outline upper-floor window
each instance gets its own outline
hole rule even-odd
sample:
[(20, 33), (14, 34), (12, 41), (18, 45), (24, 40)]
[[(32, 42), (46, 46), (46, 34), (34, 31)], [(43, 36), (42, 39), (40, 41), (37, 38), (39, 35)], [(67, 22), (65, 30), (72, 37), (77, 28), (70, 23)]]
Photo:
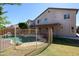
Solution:
[(45, 18), (44, 21), (47, 21), (47, 18)]
[(64, 19), (70, 19), (70, 14), (64, 14)]
[(44, 23), (48, 23), (48, 19), (46, 17), (44, 20)]
[(38, 25), (39, 24), (39, 20), (37, 20)]
[(39, 24), (41, 19), (38, 19), (37, 22)]

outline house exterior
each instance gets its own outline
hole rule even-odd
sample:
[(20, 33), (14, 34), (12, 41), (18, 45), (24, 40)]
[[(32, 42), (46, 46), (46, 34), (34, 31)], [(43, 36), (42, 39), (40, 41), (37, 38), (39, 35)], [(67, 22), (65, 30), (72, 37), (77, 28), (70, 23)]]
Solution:
[[(78, 12), (78, 9), (71, 8), (73, 9), (65, 8), (49, 8), (47, 9), (42, 13), (34, 20), (35, 26), (36, 27), (41, 30), (41, 32), (47, 32), (47, 29), (51, 29), (50, 32), (54, 32), (53, 33), (54, 35), (63, 37), (70, 36), (76, 36), (76, 16)], [(49, 28), (50, 27), (52, 28)], [(42, 29), (43, 29), (44, 30), (42, 30)], [(51, 30), (52, 30), (53, 31), (51, 31)]]
[(28, 19), (26, 23), (28, 24), (28, 28), (32, 28), (36, 26), (34, 26), (34, 21), (29, 19), (29, 21)]
[(11, 25), (6, 28), (12, 29), (16, 28), (14, 27), (19, 28), (18, 24), (14, 24), (16, 25)]

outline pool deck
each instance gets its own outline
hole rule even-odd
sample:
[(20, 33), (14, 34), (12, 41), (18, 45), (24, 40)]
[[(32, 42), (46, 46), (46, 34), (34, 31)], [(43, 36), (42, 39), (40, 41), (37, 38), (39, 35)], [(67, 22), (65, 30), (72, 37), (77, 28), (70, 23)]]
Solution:
[(11, 46), (10, 40), (6, 40), (2, 39), (0, 41), (0, 50), (2, 50)]
[[(46, 43), (42, 42), (27, 42), (29, 43), (24, 43), (18, 46), (15, 47), (18, 49), (20, 49), (26, 47), (27, 49), (32, 47), (33, 45), (34, 49), (36, 46), (41, 45), (41, 46)], [(35, 46), (35, 47), (34, 47), (34, 46)]]
[[(17, 49), (21, 48), (26, 47), (36, 46), (37, 45), (35, 44), (40, 45), (45, 43), (43, 42), (36, 41), (38, 42), (34, 41), (36, 42), (29, 42), (23, 43), (20, 45), (16, 46)], [(13, 43), (12, 45), (10, 40), (6, 40), (2, 39), (0, 41), (0, 50), (3, 50), (13, 45)], [(27, 49), (28, 49), (28, 48), (27, 47)]]

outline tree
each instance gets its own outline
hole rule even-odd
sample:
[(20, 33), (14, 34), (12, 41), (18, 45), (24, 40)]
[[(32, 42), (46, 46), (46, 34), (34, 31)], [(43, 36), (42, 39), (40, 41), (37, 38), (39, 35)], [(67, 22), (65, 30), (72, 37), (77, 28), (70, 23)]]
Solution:
[(0, 5), (21, 5), (21, 3), (0, 3)]
[(27, 23), (22, 23), (24, 22), (18, 24), (21, 29), (27, 29), (28, 27)]
[(3, 8), (0, 4), (0, 29), (4, 28), (6, 24), (9, 24), (10, 22), (6, 20), (7, 16), (4, 16), (5, 13), (7, 13), (3, 11)]
[(0, 29), (5, 28), (6, 23), (7, 24), (10, 24), (10, 22), (5, 19), (8, 17), (3, 15), (6, 13), (8, 12), (6, 11), (2, 11), (4, 10), (3, 6), (4, 8), (4, 5), (8, 4), (6, 5), (21, 5), (18, 3), (0, 3)]

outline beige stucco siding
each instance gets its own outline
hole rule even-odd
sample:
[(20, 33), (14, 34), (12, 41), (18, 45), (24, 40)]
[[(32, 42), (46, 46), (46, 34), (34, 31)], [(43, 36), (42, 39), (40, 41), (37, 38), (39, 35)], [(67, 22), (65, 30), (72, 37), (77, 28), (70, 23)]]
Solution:
[[(42, 24), (48, 24), (59, 23), (64, 27), (60, 29), (62, 30), (57, 31), (59, 30), (56, 31), (57, 35), (64, 36), (75, 36), (76, 32), (76, 10), (63, 10), (53, 9), (49, 9), (50, 12), (48, 12), (48, 10), (41, 15), (41, 16), (36, 19), (36, 24), (36, 25)], [(70, 19), (64, 19), (64, 14), (70, 14)], [(43, 23), (46, 21), (43, 19), (47, 18), (47, 23)], [(72, 32), (72, 29), (70, 28), (74, 27), (74, 32)], [(40, 20), (39, 23), (39, 24), (37, 22), (39, 20)]]

